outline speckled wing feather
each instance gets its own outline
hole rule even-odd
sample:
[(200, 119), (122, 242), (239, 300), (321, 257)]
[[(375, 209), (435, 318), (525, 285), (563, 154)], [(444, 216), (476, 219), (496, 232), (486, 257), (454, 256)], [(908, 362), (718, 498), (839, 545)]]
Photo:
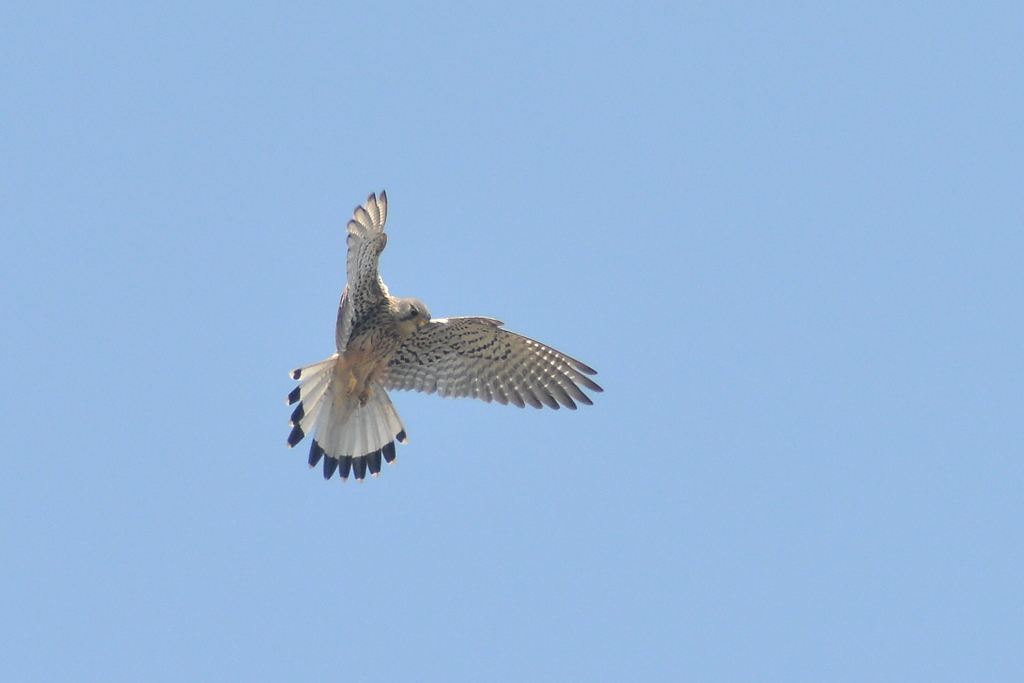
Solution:
[(387, 216), (387, 196), (383, 190), (379, 196), (371, 194), (364, 205), (356, 208), (353, 213), (353, 218), (347, 223), (347, 283), (339, 307), (336, 329), (336, 342), (339, 353), (343, 353), (349, 336), (357, 320), (366, 314), (369, 309), (387, 296), (388, 291), (378, 272), (379, 257), (387, 244), (387, 236), (383, 231)]
[(405, 341), (388, 364), (382, 382), (386, 389), (412, 390), (438, 394), (443, 397), (470, 397), (523, 407), (528, 404), (538, 409), (545, 405), (557, 409), (561, 405), (575, 410), (577, 401), (592, 406), (592, 401), (580, 388), (601, 393), (601, 388), (586, 375), (597, 374), (592, 368), (552, 348), (531, 339), (503, 329), (501, 321), (482, 317), (456, 317), (431, 321), (422, 327)]

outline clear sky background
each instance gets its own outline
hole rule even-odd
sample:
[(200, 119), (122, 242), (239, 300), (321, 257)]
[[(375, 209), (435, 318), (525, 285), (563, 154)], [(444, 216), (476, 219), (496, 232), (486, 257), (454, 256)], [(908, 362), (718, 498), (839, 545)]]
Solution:
[[(444, 681), (1011, 681), (1024, 669), (1024, 15), (1021, 3), (490, 3), (4, 3), (0, 10), (0, 677), (5, 680)], [(402, 393), (395, 396), (412, 441), (379, 479), (342, 484), (306, 467), (306, 449), (286, 450), (288, 370), (333, 353), (335, 309), (344, 283), (344, 226), (354, 206), (384, 187), (391, 201), (382, 273), (393, 294), (422, 298), (436, 315), (490, 315), (597, 368), (604, 391), (589, 409), (541, 411)]]

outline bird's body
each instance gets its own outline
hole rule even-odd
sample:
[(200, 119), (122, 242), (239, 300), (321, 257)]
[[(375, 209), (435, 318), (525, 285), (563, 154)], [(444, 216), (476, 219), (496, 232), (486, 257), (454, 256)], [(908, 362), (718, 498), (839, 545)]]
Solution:
[(301, 384), (288, 395), (288, 404), (298, 404), (291, 417), (290, 448), (316, 427), (308, 463), (313, 467), (323, 458), (325, 479), (338, 470), (343, 481), (351, 470), (360, 481), (368, 470), (377, 476), (383, 460), (390, 463), (395, 459), (394, 441), (408, 442), (404, 427), (387, 393), (388, 389), (415, 390), (447, 396), (469, 396), (505, 404), (576, 408), (575, 401), (591, 404), (579, 385), (598, 393), (602, 389), (585, 375), (596, 373), (593, 369), (540, 343), (502, 329), (501, 322), (490, 318), (470, 317), (431, 320), (429, 309), (417, 299), (391, 297), (378, 272), (378, 259), (388, 240), (383, 230), (387, 212), (387, 194), (371, 195), (364, 206), (357, 208), (348, 226), (347, 284), (340, 303), (336, 329), (337, 353), (324, 361), (292, 371), (291, 376)]
[(336, 365), (336, 376), (344, 378), (350, 392), (360, 397), (364, 405), (372, 382), (379, 380), (388, 363), (401, 345), (415, 330), (415, 324), (410, 325), (401, 321), (395, 299), (388, 297), (367, 310), (366, 314), (356, 322), (343, 349), (339, 350), (339, 361)]

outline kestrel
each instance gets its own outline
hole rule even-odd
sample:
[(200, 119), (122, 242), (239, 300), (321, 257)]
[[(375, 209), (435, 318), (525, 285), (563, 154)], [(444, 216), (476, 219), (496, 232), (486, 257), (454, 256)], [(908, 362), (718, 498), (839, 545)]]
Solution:
[(468, 397), (522, 406), (576, 409), (576, 402), (593, 405), (581, 387), (599, 393), (603, 389), (587, 376), (597, 374), (592, 368), (548, 346), (502, 328), (503, 322), (487, 317), (460, 317), (432, 319), (428, 307), (417, 299), (391, 297), (378, 272), (378, 259), (386, 244), (387, 196), (370, 195), (364, 206), (357, 207), (347, 226), (347, 285), (342, 294), (336, 325), (336, 353), (328, 359), (291, 371), (291, 378), (301, 382), (287, 397), (287, 405), (298, 404), (291, 415), (288, 447), (293, 447), (315, 428), (308, 463), (312, 469), (322, 460), (325, 480), (338, 471), (343, 482), (351, 473), (361, 482), (367, 471), (379, 476), (382, 460), (392, 464), (396, 458), (395, 442), (408, 443), (405, 429), (387, 390), (414, 390), (446, 397)]

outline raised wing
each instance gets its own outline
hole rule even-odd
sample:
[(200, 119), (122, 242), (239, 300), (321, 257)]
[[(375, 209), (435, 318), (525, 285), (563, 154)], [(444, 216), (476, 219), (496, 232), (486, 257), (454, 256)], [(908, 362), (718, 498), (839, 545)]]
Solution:
[(387, 242), (387, 236), (383, 231), (387, 216), (387, 196), (383, 190), (379, 196), (371, 194), (364, 205), (356, 208), (347, 226), (347, 284), (340, 302), (336, 328), (336, 340), (339, 353), (343, 353), (355, 320), (365, 314), (367, 310), (387, 296), (387, 289), (379, 275), (378, 268), (379, 257)]
[(503, 329), (501, 321), (482, 317), (456, 317), (434, 320), (424, 325), (404, 342), (387, 366), (382, 382), (387, 389), (412, 390), (438, 394), (443, 397), (470, 397), (523, 407), (528, 404), (538, 409), (545, 405), (558, 410), (559, 404), (575, 410), (577, 401), (592, 406), (591, 400), (580, 387), (596, 392), (604, 391), (586, 375), (597, 374), (592, 368), (552, 348), (531, 339)]

